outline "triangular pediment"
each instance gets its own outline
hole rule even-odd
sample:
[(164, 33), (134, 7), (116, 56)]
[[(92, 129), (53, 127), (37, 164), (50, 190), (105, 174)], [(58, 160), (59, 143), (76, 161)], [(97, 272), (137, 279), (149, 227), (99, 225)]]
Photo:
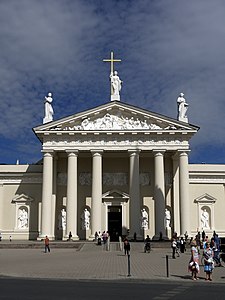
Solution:
[(84, 132), (125, 131), (123, 132), (136, 131), (138, 132), (143, 131), (183, 131), (196, 132), (199, 128), (195, 126), (172, 119), (146, 110), (117, 101), (114, 101), (73, 115), (53, 122), (36, 127), (34, 130), (35, 134), (62, 132), (62, 133), (69, 132)]
[(102, 198), (105, 199), (116, 199), (118, 198), (129, 199), (129, 195), (127, 193), (119, 191), (119, 190), (114, 189), (109, 191), (108, 191), (102, 195)]
[(19, 194), (15, 195), (16, 196), (12, 199), (12, 203), (25, 203), (34, 201), (34, 199), (27, 195), (22, 193), (23, 194), (17, 195)]
[(216, 202), (216, 198), (215, 198), (212, 196), (206, 193), (202, 195), (194, 200), (195, 203), (214, 203)]

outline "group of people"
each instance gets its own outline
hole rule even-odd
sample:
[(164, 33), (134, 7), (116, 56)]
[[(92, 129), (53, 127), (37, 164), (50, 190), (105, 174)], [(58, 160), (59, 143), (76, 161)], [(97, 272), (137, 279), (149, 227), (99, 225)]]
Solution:
[[(203, 250), (203, 254), (204, 262), (203, 260), (204, 265), (205, 279), (207, 281), (212, 281), (212, 274), (214, 267), (214, 253), (213, 249), (210, 244), (210, 242), (206, 242)], [(192, 280), (197, 280), (200, 272), (199, 261), (199, 250), (197, 246), (196, 240), (193, 240), (191, 244), (191, 257), (188, 268), (191, 273), (192, 277)]]
[(98, 233), (96, 230), (95, 235), (95, 241), (97, 244), (98, 245), (102, 245), (103, 242), (103, 245), (107, 244), (110, 240), (109, 232), (107, 231), (103, 231), (101, 234), (100, 230)]
[(220, 254), (220, 239), (216, 233), (215, 230), (212, 237), (209, 241), (208, 236), (205, 236), (203, 231), (202, 239), (199, 247), (199, 233), (197, 234), (195, 239), (191, 241), (191, 257), (188, 268), (191, 273), (192, 277), (193, 280), (197, 280), (200, 272), (199, 261), (200, 252), (200, 248), (202, 248), (202, 263), (204, 267), (205, 276), (205, 280), (208, 281), (212, 281), (212, 273), (215, 266), (223, 266), (221, 265)]
[[(212, 281), (212, 273), (215, 266), (221, 266), (220, 249), (220, 239), (214, 230), (211, 240), (207, 237), (203, 229), (202, 233), (199, 231), (195, 237), (190, 239), (191, 257), (189, 262), (188, 267), (189, 272), (191, 272), (192, 280), (197, 280), (200, 272), (200, 266), (199, 259), (201, 250), (202, 252), (202, 257), (201, 262), (204, 267), (205, 277), (205, 281)], [(175, 232), (172, 238), (171, 244), (172, 252), (172, 258), (174, 259), (179, 256), (186, 251), (186, 246), (188, 243), (188, 235), (182, 236), (178, 238)]]
[(181, 237), (177, 237), (177, 234), (175, 233), (172, 238), (171, 246), (172, 250), (172, 258), (175, 259), (177, 254), (177, 257), (181, 256), (180, 255), (180, 253), (184, 253), (186, 250), (186, 238), (182, 236)]

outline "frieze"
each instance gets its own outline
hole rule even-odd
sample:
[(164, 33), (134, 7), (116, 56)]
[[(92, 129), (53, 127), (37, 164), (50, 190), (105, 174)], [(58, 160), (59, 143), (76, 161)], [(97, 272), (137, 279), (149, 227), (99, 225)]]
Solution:
[[(103, 173), (103, 185), (108, 186), (121, 186), (128, 185), (128, 174), (126, 173), (119, 172), (115, 173)], [(92, 182), (92, 174), (89, 172), (81, 172), (78, 179), (81, 186), (91, 186)], [(149, 185), (150, 185), (151, 181), (150, 180), (150, 173), (140, 173), (139, 178), (140, 185), (144, 186)], [(58, 173), (57, 179), (57, 183), (60, 185), (66, 185), (67, 183), (67, 174), (65, 173)]]
[(126, 173), (103, 173), (103, 185), (110, 186), (123, 186), (128, 184), (128, 174)]
[(60, 131), (77, 131), (108, 130), (106, 131), (113, 130), (168, 130), (174, 130), (178, 129), (172, 124), (164, 128), (159, 126), (158, 124), (152, 123), (148, 120), (145, 119), (143, 120), (133, 117), (125, 117), (122, 115), (118, 116), (113, 114), (107, 113), (102, 117), (98, 118), (92, 121), (91, 118), (86, 118), (82, 120), (79, 124), (71, 126), (59, 125), (52, 128), (49, 130)]
[(74, 137), (67, 137), (66, 139), (62, 137), (57, 139), (53, 141), (49, 138), (46, 138), (43, 143), (43, 146), (63, 146), (61, 147), (68, 146), (92, 146), (96, 145), (96, 146), (100, 145), (105, 146), (132, 146), (141, 145), (145, 146), (152, 145), (169, 145), (167, 146), (176, 145), (188, 145), (188, 140), (176, 139), (169, 137), (162, 139), (157, 140), (157, 139), (149, 138), (144, 135), (138, 137), (131, 135), (126, 135), (126, 137), (118, 135), (119, 136), (109, 136), (111, 137), (105, 136), (80, 136), (79, 139), (75, 140)]

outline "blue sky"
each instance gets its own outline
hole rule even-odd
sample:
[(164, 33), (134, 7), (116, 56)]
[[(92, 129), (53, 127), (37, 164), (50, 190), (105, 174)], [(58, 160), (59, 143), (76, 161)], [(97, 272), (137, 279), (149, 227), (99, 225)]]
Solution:
[(44, 98), (49, 91), (53, 93), (54, 120), (103, 104), (110, 101), (109, 74), (110, 69), (109, 64), (101, 61), (110, 56), (110, 51), (114, 51), (116, 58), (122, 59), (122, 63), (117, 63), (115, 68), (123, 82), (120, 101), (177, 119), (177, 111), (176, 100), (180, 92), (184, 93), (189, 106), (188, 114), (189, 122), (200, 127), (199, 131), (191, 141), (190, 163), (225, 163), (225, 52), (225, 1), (221, 0), (129, 0), (118, 1), (114, 0), (60, 0), (0, 0), (0, 101), (1, 115), (0, 138), (0, 163), (15, 164), (17, 159), (22, 163), (34, 163), (41, 158), (41, 144), (31, 129), (42, 124), (44, 113)]

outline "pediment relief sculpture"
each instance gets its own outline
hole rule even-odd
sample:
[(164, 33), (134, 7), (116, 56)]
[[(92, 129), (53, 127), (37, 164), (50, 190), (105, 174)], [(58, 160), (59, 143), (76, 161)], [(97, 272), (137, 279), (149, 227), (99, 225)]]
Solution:
[(137, 117), (124, 117), (123, 115), (119, 116), (115, 114), (106, 113), (103, 117), (100, 117), (96, 119), (92, 120), (88, 117), (81, 121), (76, 125), (68, 125), (68, 126), (61, 124), (57, 126), (51, 128), (50, 130), (57, 130), (76, 131), (99, 130), (155, 130), (175, 130), (178, 128), (171, 124), (165, 127), (160, 126), (157, 124), (153, 123), (149, 120), (143, 119), (143, 120)]

